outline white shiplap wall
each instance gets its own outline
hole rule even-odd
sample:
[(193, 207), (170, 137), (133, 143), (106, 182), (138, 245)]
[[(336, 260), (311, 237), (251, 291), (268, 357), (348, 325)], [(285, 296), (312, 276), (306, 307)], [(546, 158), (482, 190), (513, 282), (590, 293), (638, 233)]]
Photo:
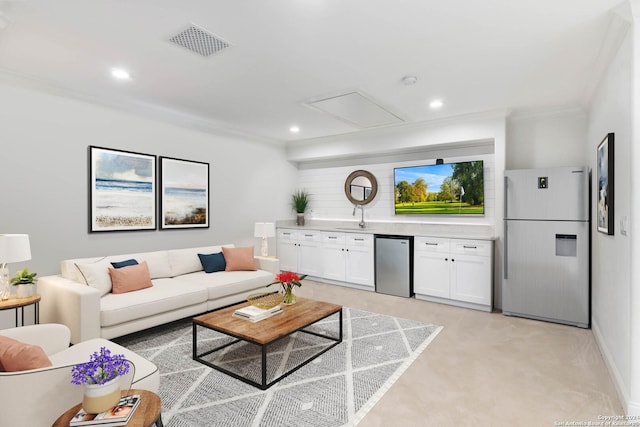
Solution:
[[(309, 191), (311, 198), (311, 209), (306, 215), (308, 219), (336, 220), (353, 220), (353, 205), (349, 202), (344, 193), (344, 182), (348, 175), (355, 170), (362, 169), (367, 170), (375, 176), (378, 182), (378, 193), (374, 201), (365, 206), (365, 221), (392, 222), (475, 224), (494, 224), (496, 215), (495, 168), (494, 154), (476, 154), (468, 156), (446, 157), (446, 163), (462, 161), (483, 160), (484, 164), (485, 216), (421, 215), (394, 215), (394, 168), (430, 164), (435, 164), (435, 158), (424, 158), (417, 160), (382, 163), (353, 164), (348, 166), (307, 168), (298, 170), (298, 187)], [(358, 211), (355, 216), (359, 220), (360, 212)]]

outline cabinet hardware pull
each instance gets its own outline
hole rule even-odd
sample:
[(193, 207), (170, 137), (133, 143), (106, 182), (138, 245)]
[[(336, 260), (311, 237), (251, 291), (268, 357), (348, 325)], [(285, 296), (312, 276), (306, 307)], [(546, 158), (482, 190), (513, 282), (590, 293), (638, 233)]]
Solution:
[(308, 237), (313, 237), (313, 234), (306, 234), (303, 236)]
[(292, 234), (290, 233), (283, 233), (283, 235), (287, 235), (288, 236)]
[(354, 241), (364, 241), (364, 239), (362, 238), (355, 238)]
[(335, 236), (328, 236), (329, 239), (337, 239), (337, 237)]
[(425, 242), (425, 245), (432, 246), (436, 246), (439, 244), (437, 243)]
[(463, 245), (464, 248), (477, 249), (477, 246)]

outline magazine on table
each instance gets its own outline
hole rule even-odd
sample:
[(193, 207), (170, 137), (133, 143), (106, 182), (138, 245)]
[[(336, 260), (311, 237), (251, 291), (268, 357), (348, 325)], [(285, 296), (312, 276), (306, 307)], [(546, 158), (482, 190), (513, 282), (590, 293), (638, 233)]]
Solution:
[(112, 427), (123, 426), (127, 424), (140, 403), (140, 395), (137, 394), (121, 397), (117, 405), (108, 410), (98, 414), (88, 414), (82, 409), (70, 420), (70, 427), (83, 426), (97, 426)]
[(235, 313), (249, 317), (258, 317), (262, 315), (266, 315), (266, 314), (281, 310), (281, 306), (277, 305), (269, 309), (264, 309), (256, 307), (252, 305), (248, 305), (248, 306), (235, 310), (234, 314)]
[(253, 321), (253, 322), (265, 319), (274, 315), (282, 312), (282, 309), (279, 305), (269, 309), (262, 309), (252, 306), (248, 306), (243, 308), (242, 308), (235, 311), (232, 316), (235, 317)]

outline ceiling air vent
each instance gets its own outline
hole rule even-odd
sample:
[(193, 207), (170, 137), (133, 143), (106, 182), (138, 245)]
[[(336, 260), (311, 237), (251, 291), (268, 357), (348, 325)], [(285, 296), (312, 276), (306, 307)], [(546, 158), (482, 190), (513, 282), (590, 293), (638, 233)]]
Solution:
[(231, 45), (228, 42), (205, 30), (195, 25), (191, 24), (188, 28), (170, 38), (169, 41), (177, 45), (185, 48), (202, 56), (207, 57), (217, 53)]

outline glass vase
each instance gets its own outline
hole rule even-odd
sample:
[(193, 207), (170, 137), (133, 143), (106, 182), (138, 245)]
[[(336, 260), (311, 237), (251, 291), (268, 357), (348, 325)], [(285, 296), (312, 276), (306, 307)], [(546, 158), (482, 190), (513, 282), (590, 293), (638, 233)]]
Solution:
[(2, 267), (0, 270), (0, 300), (9, 300), (11, 292), (9, 275), (8, 268)]
[(295, 304), (296, 300), (295, 301), (295, 296), (293, 293), (293, 287), (286, 287), (285, 290), (284, 295), (284, 299), (283, 304), (288, 305)]

